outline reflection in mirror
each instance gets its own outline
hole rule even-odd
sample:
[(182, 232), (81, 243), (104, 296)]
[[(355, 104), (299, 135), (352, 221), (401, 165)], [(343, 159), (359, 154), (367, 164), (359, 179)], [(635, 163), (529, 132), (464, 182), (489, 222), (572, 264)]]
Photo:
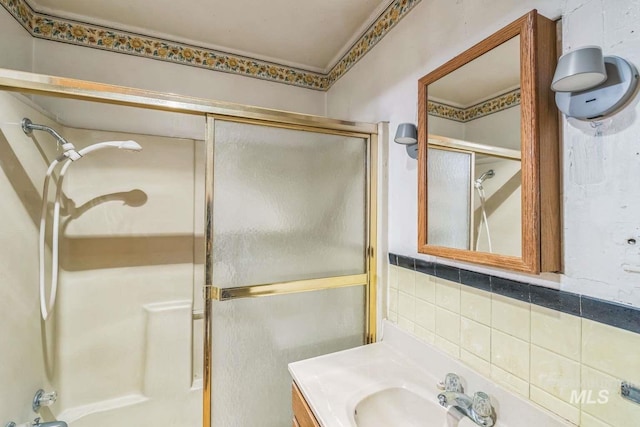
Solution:
[(427, 238), (430, 245), (520, 257), (522, 253), (520, 126), (520, 36), (516, 36), (427, 86), (427, 102), (429, 145), (427, 157), (427, 215), (428, 221)]
[(429, 147), (428, 152), (428, 166), (427, 170), (429, 187), (428, 198), (428, 216), (429, 220), (428, 241), (435, 245), (461, 249), (470, 249), (471, 217), (470, 213), (472, 188), (471, 184), (473, 165), (473, 153), (450, 150), (443, 148)]
[(472, 222), (474, 226), (473, 233), (472, 248), (477, 251), (495, 253), (514, 256), (521, 256), (521, 167), (519, 159), (497, 158), (499, 157), (478, 155), (475, 164), (475, 174), (473, 199), (474, 203)]

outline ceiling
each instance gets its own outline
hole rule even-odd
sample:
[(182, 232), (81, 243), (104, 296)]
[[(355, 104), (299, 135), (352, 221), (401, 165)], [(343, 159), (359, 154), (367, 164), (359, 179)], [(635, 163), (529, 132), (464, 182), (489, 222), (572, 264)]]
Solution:
[(520, 37), (517, 36), (468, 63), (428, 86), (428, 98), (457, 107), (466, 108), (492, 97), (505, 93), (520, 86)]
[(59, 17), (146, 35), (218, 50), (312, 71), (326, 73), (376, 19), (392, 1), (388, 0), (183, 0), (120, 0), (98, 1), (76, 0), (28, 0), (29, 5), (36, 11)]

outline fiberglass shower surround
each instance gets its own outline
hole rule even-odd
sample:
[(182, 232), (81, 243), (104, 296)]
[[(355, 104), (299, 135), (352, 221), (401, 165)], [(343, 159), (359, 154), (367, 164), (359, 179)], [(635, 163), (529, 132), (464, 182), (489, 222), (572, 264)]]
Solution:
[[(47, 320), (54, 308), (57, 294), (59, 262), (59, 232), (61, 196), (64, 176), (71, 164), (92, 152), (108, 148), (116, 148), (131, 151), (141, 151), (142, 147), (136, 142), (131, 140), (101, 142), (76, 151), (75, 146), (50, 127), (33, 123), (25, 117), (22, 121), (22, 129), (28, 136), (35, 130), (48, 132), (55, 138), (59, 146), (64, 152), (50, 163), (45, 175), (42, 197), (42, 204), (39, 234), (39, 282), (40, 304), (42, 319)], [(48, 208), (48, 194), (51, 177), (59, 164), (62, 164), (58, 177), (54, 202), (51, 252), (52, 250), (51, 281), (48, 302), (46, 296), (45, 271), (45, 251), (46, 227)]]

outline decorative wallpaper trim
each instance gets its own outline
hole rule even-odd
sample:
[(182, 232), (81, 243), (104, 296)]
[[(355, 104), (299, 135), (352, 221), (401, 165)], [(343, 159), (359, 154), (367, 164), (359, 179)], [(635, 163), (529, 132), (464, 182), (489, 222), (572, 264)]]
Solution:
[(350, 49), (336, 64), (328, 74), (327, 90), (367, 53), (403, 18), (422, 0), (395, 0), (390, 4), (380, 16), (354, 44)]
[(466, 108), (461, 108), (434, 101), (428, 101), (428, 114), (433, 116), (465, 123), (515, 106), (520, 105), (521, 101), (521, 90), (518, 88)]
[(244, 76), (282, 83), (315, 90), (326, 91), (360, 59), (376, 45), (420, 0), (394, 0), (371, 25), (364, 34), (336, 64), (327, 74), (319, 73), (215, 50), (152, 37), (48, 15), (35, 10), (24, 0), (0, 0), (0, 4), (33, 36), (42, 39), (126, 54)]
[(512, 280), (437, 263), (389, 253), (389, 263), (394, 265), (441, 278), (486, 291), (551, 309), (623, 329), (640, 334), (640, 309), (633, 307), (591, 297)]

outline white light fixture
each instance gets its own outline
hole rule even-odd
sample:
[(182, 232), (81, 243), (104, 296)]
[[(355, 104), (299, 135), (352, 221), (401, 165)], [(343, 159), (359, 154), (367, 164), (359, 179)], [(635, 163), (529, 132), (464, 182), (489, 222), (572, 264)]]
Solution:
[(562, 92), (576, 92), (594, 87), (605, 81), (607, 77), (602, 51), (600, 47), (590, 46), (569, 52), (561, 57), (558, 62), (551, 87), (553, 91)]
[(407, 153), (412, 159), (417, 159), (417, 152), (418, 148), (417, 139), (417, 129), (415, 124), (411, 123), (402, 123), (398, 126), (394, 140), (397, 144), (405, 145)]
[(622, 58), (615, 56), (603, 56), (601, 48), (594, 46), (587, 46), (567, 53), (559, 59), (551, 86), (552, 90), (556, 91), (556, 103), (558, 107), (566, 116), (586, 120), (593, 120), (613, 114), (619, 109), (631, 98), (638, 84), (638, 72), (632, 64)]

